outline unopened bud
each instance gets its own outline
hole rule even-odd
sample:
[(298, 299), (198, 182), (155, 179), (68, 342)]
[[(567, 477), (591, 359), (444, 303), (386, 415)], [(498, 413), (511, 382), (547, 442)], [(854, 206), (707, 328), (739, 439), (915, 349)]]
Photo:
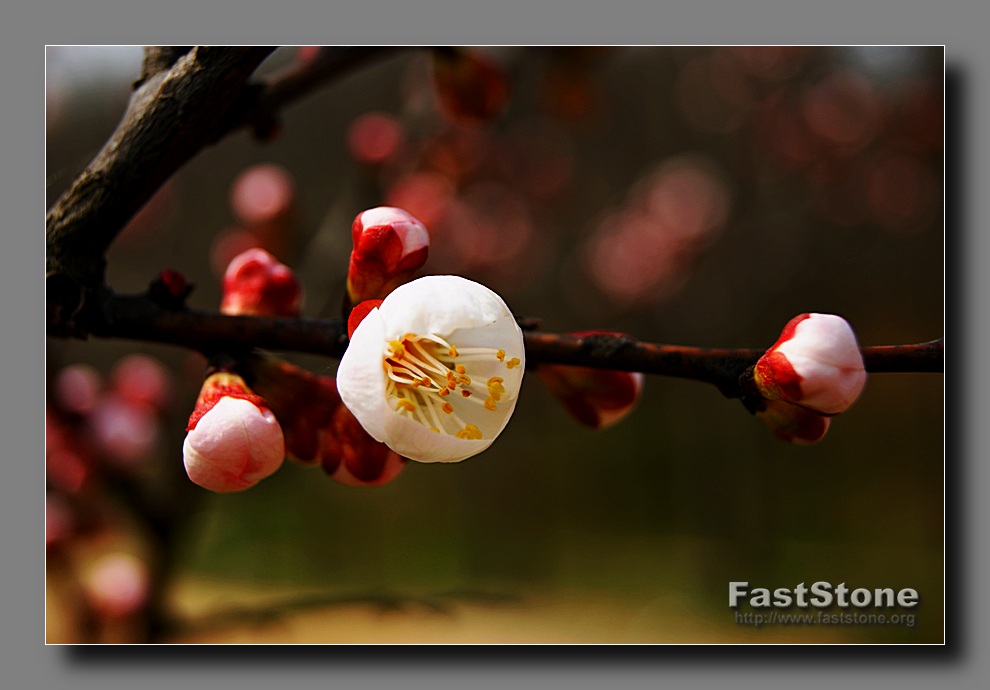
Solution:
[(165, 309), (178, 310), (184, 308), (186, 300), (193, 288), (182, 273), (173, 269), (167, 269), (160, 272), (158, 276), (150, 283), (148, 293), (151, 300)]
[(253, 394), (241, 378), (233, 373), (220, 372), (210, 375), (204, 384), (187, 428), (187, 434), (183, 447), (184, 465), (191, 480), (206, 489), (223, 493), (245, 490), (275, 472), (282, 464), (285, 453), (283, 432), (275, 416), (261, 397)]
[(430, 240), (428, 231), (422, 223), (406, 211), (393, 207), (377, 207), (358, 214), (352, 224), (353, 248), (350, 257), (347, 283), (348, 297), (352, 306), (365, 300), (382, 299), (394, 288), (410, 279), (427, 260)]
[(509, 96), (509, 83), (504, 71), (484, 55), (476, 52), (446, 49), (433, 51), (431, 64), (434, 89), (440, 111), (448, 118), (458, 124), (467, 125), (483, 124), (499, 115), (505, 107)]
[(534, 370), (538, 377), (579, 423), (594, 429), (604, 429), (620, 421), (633, 409), (642, 389), (644, 376), (639, 373), (560, 365), (541, 365)]
[(114, 619), (129, 616), (138, 612), (147, 602), (150, 584), (150, 576), (146, 564), (136, 556), (125, 552), (104, 554), (94, 563), (86, 574), (83, 581), (84, 590), (88, 601), (93, 610), (102, 617)]
[(830, 418), (818, 414), (807, 409), (778, 400), (764, 400), (765, 408), (756, 412), (756, 416), (764, 422), (775, 436), (784, 441), (798, 445), (809, 445), (817, 443), (825, 436), (830, 424)]
[(346, 406), (342, 405), (336, 410), (332, 422), (321, 434), (321, 467), (330, 477), (343, 484), (353, 486), (375, 486), (388, 483), (400, 473), (408, 461), (383, 443), (373, 440)]
[[(579, 423), (594, 429), (603, 429), (617, 423), (631, 411), (637, 402), (643, 386), (644, 376), (640, 373), (553, 364), (538, 366), (535, 370), (536, 375)], [(598, 336), (602, 335), (617, 336), (621, 334), (604, 331), (586, 331), (569, 334), (576, 337)]]
[(858, 397), (864, 388), (867, 376), (863, 359), (855, 334), (847, 321), (837, 315), (806, 313), (793, 318), (785, 327), (779, 339), (760, 359), (754, 367), (754, 382), (762, 395), (771, 400), (782, 400), (825, 415), (833, 415), (845, 411)]
[(220, 311), (229, 315), (259, 315), (293, 317), (299, 316), (302, 300), (301, 287), (293, 271), (263, 249), (252, 248), (236, 256), (229, 264), (223, 280), (223, 294)]
[(333, 377), (313, 374), (290, 363), (272, 356), (259, 357), (248, 359), (248, 364), (253, 374), (253, 386), (255, 391), (263, 397), (282, 426), (286, 451), (289, 457), (305, 464), (316, 464), (319, 460), (320, 432), (330, 424), (335, 410), (342, 404)]

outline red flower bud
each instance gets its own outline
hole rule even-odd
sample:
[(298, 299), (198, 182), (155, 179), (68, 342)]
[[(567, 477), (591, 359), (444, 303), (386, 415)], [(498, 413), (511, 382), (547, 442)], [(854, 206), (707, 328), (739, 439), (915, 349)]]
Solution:
[(458, 124), (467, 125), (483, 124), (499, 115), (506, 105), (509, 95), (509, 82), (503, 70), (485, 56), (476, 52), (469, 52), (453, 49), (433, 50), (431, 64), (434, 89), (439, 109), (448, 118)]
[(321, 434), (321, 462), (323, 470), (336, 481), (351, 486), (375, 486), (387, 483), (396, 477), (408, 461), (384, 444), (373, 439), (346, 406), (340, 405), (335, 413), (331, 424)]
[(333, 377), (315, 375), (288, 362), (270, 356), (253, 358), (248, 362), (254, 376), (253, 389), (264, 398), (282, 426), (286, 451), (291, 458), (306, 464), (319, 463), (320, 432), (330, 424), (337, 407), (342, 404)]
[(358, 214), (352, 225), (353, 248), (350, 258), (347, 283), (348, 295), (352, 305), (371, 299), (382, 299), (394, 288), (410, 279), (417, 270), (426, 262), (429, 249), (429, 233), (422, 223), (406, 211), (392, 207), (377, 207)]
[(153, 302), (167, 309), (181, 309), (184, 305), (186, 299), (192, 290), (185, 277), (181, 272), (171, 269), (162, 270), (149, 286), (149, 296)]
[(762, 420), (770, 428), (771, 432), (781, 440), (798, 445), (810, 445), (818, 442), (826, 435), (830, 422), (830, 418), (815, 413), (807, 409), (778, 400), (765, 400), (766, 409), (756, 412), (756, 416)]
[(223, 296), (220, 309), (222, 313), (233, 315), (260, 315), (294, 317), (299, 315), (302, 299), (302, 289), (293, 271), (263, 249), (253, 248), (239, 254), (230, 262), (223, 280)]
[(204, 384), (189, 422), (183, 450), (185, 468), (191, 480), (204, 488), (221, 493), (244, 490), (275, 472), (281, 465), (285, 456), (284, 438), (280, 425), (264, 400), (253, 393), (238, 375), (221, 372), (209, 376)]
[(804, 407), (820, 414), (833, 415), (845, 411), (858, 397), (864, 388), (867, 377), (863, 359), (854, 333), (848, 322), (836, 315), (806, 313), (796, 317), (787, 324), (778, 340), (754, 366), (754, 380), (763, 397), (773, 400), (780, 400)]
[[(567, 365), (540, 365), (534, 370), (537, 376), (579, 423), (594, 429), (602, 429), (615, 424), (634, 408), (642, 389), (644, 378), (641, 373), (628, 372)], [(569, 334), (576, 337), (621, 334), (604, 331), (587, 331)]]

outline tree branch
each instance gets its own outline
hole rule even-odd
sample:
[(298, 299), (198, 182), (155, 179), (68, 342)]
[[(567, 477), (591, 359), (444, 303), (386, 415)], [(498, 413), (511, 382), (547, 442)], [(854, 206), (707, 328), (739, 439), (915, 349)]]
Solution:
[(46, 217), (48, 322), (63, 335), (85, 335), (80, 314), (87, 306), (85, 300), (104, 285), (105, 253), (120, 231), (173, 173), (206, 146), (250, 123), (257, 130), (273, 123), (276, 111), (320, 84), (389, 51), (385, 48), (349, 48), (323, 49), (315, 59), (271, 78), (264, 84), (245, 88), (250, 77), (274, 47), (225, 48), (201, 46), (190, 49), (183, 47), (150, 47), (146, 52), (142, 72), (119, 126), (100, 152), (50, 209)]
[[(346, 323), (340, 320), (326, 320), (238, 316), (191, 310), (172, 311), (161, 308), (145, 295), (127, 296), (110, 295), (106, 298), (103, 321), (92, 326), (91, 333), (102, 338), (120, 338), (168, 344), (196, 350), (208, 355), (217, 352), (241, 353), (256, 348), (278, 351), (314, 354), (335, 358), (342, 356), (347, 346)], [(581, 337), (557, 334), (524, 332), (527, 365), (558, 364), (638, 372), (697, 380), (713, 384), (727, 397), (740, 397), (739, 377), (760, 358), (766, 349), (702, 348), (641, 342), (629, 336), (596, 335)], [(868, 372), (944, 372), (943, 340), (939, 339), (928, 343), (888, 346), (861, 347)]]

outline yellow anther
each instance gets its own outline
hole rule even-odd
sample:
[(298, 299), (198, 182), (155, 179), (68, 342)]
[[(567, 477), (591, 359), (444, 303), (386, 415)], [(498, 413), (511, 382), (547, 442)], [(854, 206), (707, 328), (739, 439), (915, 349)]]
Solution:
[(440, 433), (439, 429), (434, 427), (431, 427), (430, 430), (431, 431), (435, 433)]
[(403, 410), (411, 412), (415, 411), (415, 403), (408, 399), (404, 398), (397, 399), (396, 410)]
[(496, 358), (497, 358), (499, 362), (503, 362), (506, 356), (506, 352), (502, 349), (499, 349), (496, 353)]
[(456, 433), (456, 437), (460, 439), (477, 440), (482, 440), (482, 434), (476, 425), (472, 424), (468, 424)]
[(391, 351), (391, 357), (402, 358), (406, 352), (401, 340), (392, 340), (389, 344)]
[(487, 410), (492, 411), (496, 411), (497, 407), (496, 406), (496, 400), (492, 397), (490, 397), (485, 400), (484, 406)]
[(443, 387), (438, 393), (438, 395), (442, 397), (446, 397), (450, 393), (450, 389), (447, 388), (447, 387)]
[(449, 356), (451, 357), (455, 357), (459, 356), (457, 351), (456, 346), (451, 346), (449, 350), (448, 351)]
[(457, 373), (462, 375), (466, 373), (466, 367), (463, 365), (458, 364), (460, 365), (456, 365), (455, 370)]
[(463, 375), (457, 376), (457, 383), (466, 386), (470, 386), (472, 382), (469, 376)]
[(442, 411), (447, 414), (452, 414), (454, 410), (453, 406), (448, 402), (444, 402), (441, 407)]
[(505, 389), (502, 383), (504, 379), (500, 377), (493, 377), (488, 380), (487, 387), (492, 400), (499, 401), (501, 397), (501, 395), (505, 393)]
[(519, 358), (513, 358), (506, 362), (507, 369), (512, 369), (517, 366), (521, 363)]

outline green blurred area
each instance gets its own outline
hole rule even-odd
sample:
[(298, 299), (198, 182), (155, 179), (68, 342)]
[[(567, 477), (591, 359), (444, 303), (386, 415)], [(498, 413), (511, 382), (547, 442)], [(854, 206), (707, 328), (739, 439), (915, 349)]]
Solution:
[[(726, 600), (730, 580), (773, 588), (825, 580), (855, 587), (914, 587), (921, 595), (916, 626), (843, 626), (831, 631), (838, 640), (854, 642), (942, 642), (944, 629), (944, 377), (933, 374), (876, 374), (853, 409), (834, 420), (825, 441), (811, 448), (781, 444), (737, 402), (698, 382), (648, 376), (638, 408), (614, 428), (594, 432), (575, 424), (534, 377), (528, 377), (510, 425), (484, 454), (455, 465), (410, 464), (394, 482), (378, 488), (342, 487), (318, 470), (290, 463), (249, 491), (232, 495), (203, 494), (184, 527), (177, 578), (241, 585), (385, 597), (506, 595), (509, 607), (566, 596), (589, 602), (615, 596), (643, 614), (637, 620), (646, 640), (672, 623), (664, 608), (687, 610), (729, 636), (736, 625)], [(823, 213), (813, 163), (799, 171), (776, 164), (745, 127), (719, 132), (694, 124), (677, 105), (685, 67), (714, 48), (624, 48), (595, 55), (587, 72), (596, 92), (594, 116), (561, 126), (573, 153), (574, 174), (566, 194), (532, 207), (538, 232), (546, 232), (545, 261), (524, 280), (489, 268), (475, 277), (503, 294), (516, 314), (542, 318), (546, 331), (610, 328), (652, 341), (715, 347), (768, 347), (791, 316), (808, 310), (843, 314), (866, 345), (923, 342), (944, 332), (944, 246), (941, 150), (914, 153), (935, 180), (936, 196), (925, 215), (896, 228), (870, 220), (844, 225)], [(265, 145), (238, 134), (205, 151), (174, 177), (174, 211), (162, 228), (111, 249), (108, 281), (119, 292), (137, 292), (162, 268), (178, 268), (197, 286), (190, 305), (209, 310), (219, 303), (220, 286), (208, 263), (211, 241), (232, 219), (227, 200), (231, 182), (247, 165), (275, 162), (292, 172), (302, 219), (293, 262), (307, 288), (306, 315), (335, 317), (346, 271), (350, 220), (362, 209), (382, 204), (381, 189), (347, 155), (343, 133), (355, 118), (370, 109), (393, 113), (424, 129), (436, 126), (408, 94), (423, 55), (407, 50), (348, 77), (286, 110), (281, 138)], [(681, 154), (702, 155), (717, 166), (733, 201), (724, 227), (695, 257), (680, 289), (655, 300), (622, 306), (602, 297), (579, 266), (578, 250), (604, 211), (622, 203), (632, 184), (660, 161)], [(128, 95), (126, 79), (119, 88), (72, 93), (47, 131), (50, 202), (113, 129)], [(132, 343), (47, 340), (49, 371), (80, 360), (105, 371), (125, 352), (149, 351), (174, 369), (183, 389), (161, 461), (181, 466), (182, 420), (195, 399), (202, 362), (174, 349)], [(858, 70), (881, 95), (918, 82), (942, 91), (942, 50), (914, 48), (898, 71), (879, 74), (841, 49), (809, 49), (801, 70), (771, 86), (796, 99), (833, 70)], [(565, 51), (505, 49), (492, 53), (509, 66), (515, 95), (496, 132), (545, 109), (547, 67)], [(828, 174), (855, 178), (857, 161), (874, 152), (867, 146), (840, 156)], [(292, 357), (315, 372), (331, 373), (336, 362), (313, 357)], [(797, 626), (772, 633), (812, 641), (816, 632)], [(458, 271), (429, 261), (426, 273)], [(291, 57), (279, 52), (272, 68)]]

